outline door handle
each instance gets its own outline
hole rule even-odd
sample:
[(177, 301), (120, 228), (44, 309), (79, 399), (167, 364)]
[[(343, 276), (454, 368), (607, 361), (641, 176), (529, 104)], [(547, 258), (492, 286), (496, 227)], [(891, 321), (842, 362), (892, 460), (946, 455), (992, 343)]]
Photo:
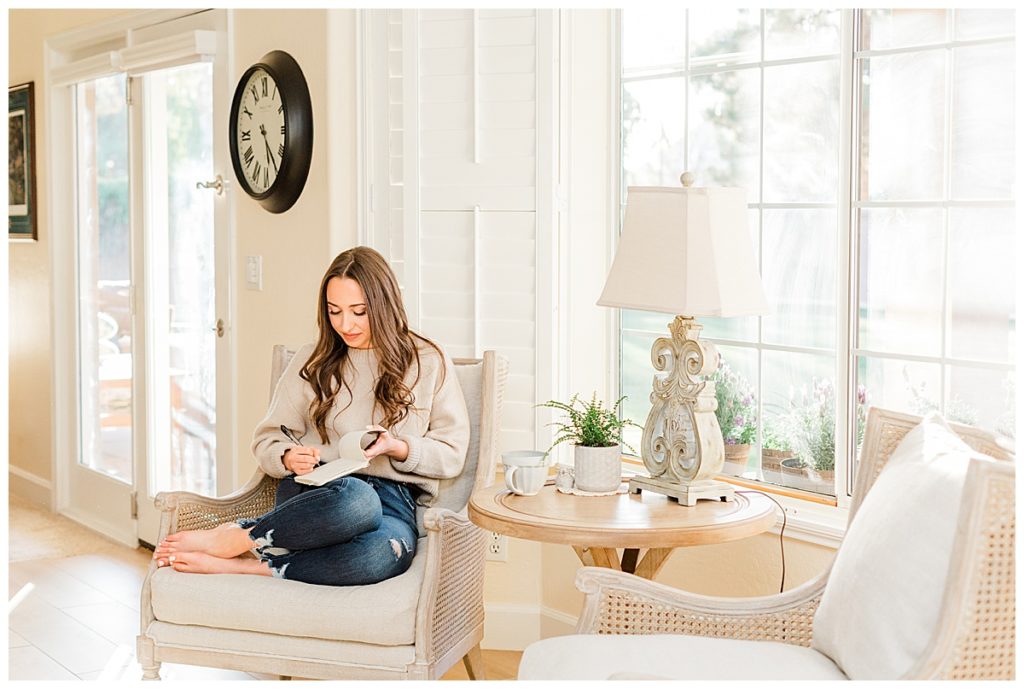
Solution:
[(212, 188), (216, 190), (218, 196), (223, 194), (225, 184), (222, 176), (219, 173), (213, 181), (201, 182), (196, 182), (196, 189), (207, 189)]
[(214, 331), (217, 335), (218, 338), (223, 337), (225, 332), (225, 324), (223, 320), (219, 318), (216, 322), (215, 326), (211, 327), (211, 331)]

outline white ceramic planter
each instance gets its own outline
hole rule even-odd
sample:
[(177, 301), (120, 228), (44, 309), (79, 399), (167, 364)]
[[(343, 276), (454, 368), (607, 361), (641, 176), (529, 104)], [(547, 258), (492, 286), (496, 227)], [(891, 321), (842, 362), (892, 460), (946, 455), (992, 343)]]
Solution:
[(621, 448), (617, 445), (609, 447), (590, 447), (574, 445), (574, 473), (575, 487), (579, 490), (589, 492), (608, 492), (617, 490), (621, 482)]

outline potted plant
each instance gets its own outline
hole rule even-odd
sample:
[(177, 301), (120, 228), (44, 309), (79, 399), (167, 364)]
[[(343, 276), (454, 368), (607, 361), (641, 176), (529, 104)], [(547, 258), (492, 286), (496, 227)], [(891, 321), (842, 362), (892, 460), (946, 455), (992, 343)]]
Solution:
[[(806, 466), (812, 479), (830, 486), (834, 483), (835, 451), (835, 389), (830, 379), (813, 380), (811, 394), (803, 389), (799, 403), (791, 399), (791, 409), (788, 419), (788, 429), (797, 458)], [(863, 385), (857, 387), (856, 423), (856, 435), (857, 447), (862, 442), (866, 422), (867, 392)], [(782, 465), (785, 472), (787, 464), (795, 468), (793, 460), (783, 460)]]
[(757, 410), (752, 388), (743, 376), (732, 370), (727, 363), (723, 362), (710, 379), (714, 382), (717, 403), (716, 416), (722, 433), (725, 452), (725, 459), (731, 473), (741, 473), (745, 470), (749, 457), (751, 445), (756, 442), (757, 431), (756, 418)]
[(611, 408), (605, 408), (603, 402), (596, 399), (596, 392), (588, 403), (583, 401), (575, 394), (568, 404), (552, 400), (537, 406), (553, 408), (565, 413), (564, 419), (548, 424), (557, 427), (556, 438), (545, 454), (561, 443), (569, 441), (574, 444), (574, 483), (576, 488), (585, 492), (611, 492), (617, 490), (621, 482), (621, 446), (625, 444), (632, 452), (636, 451), (622, 440), (623, 429), (628, 426), (641, 427), (629, 419), (619, 419), (619, 408), (626, 396), (621, 397)]
[(781, 472), (783, 461), (794, 457), (794, 453), (789, 442), (777, 428), (778, 427), (765, 423), (762, 439), (762, 470), (767, 471)]

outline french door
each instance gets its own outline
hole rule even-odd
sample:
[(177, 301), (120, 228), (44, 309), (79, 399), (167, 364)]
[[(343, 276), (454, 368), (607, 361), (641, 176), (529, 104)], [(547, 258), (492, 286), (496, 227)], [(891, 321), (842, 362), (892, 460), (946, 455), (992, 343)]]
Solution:
[(227, 195), (215, 180), (227, 170), (223, 107), (224, 71), (215, 57), (164, 67), (102, 75), (73, 84), (75, 233), (74, 282), (75, 343), (74, 364), (76, 403), (68, 428), (74, 437), (67, 448), (57, 506), (62, 512), (124, 543), (156, 542), (160, 520), (152, 500), (159, 491), (186, 490), (212, 496), (230, 490), (233, 407), (231, 401), (228, 273), (230, 251)]

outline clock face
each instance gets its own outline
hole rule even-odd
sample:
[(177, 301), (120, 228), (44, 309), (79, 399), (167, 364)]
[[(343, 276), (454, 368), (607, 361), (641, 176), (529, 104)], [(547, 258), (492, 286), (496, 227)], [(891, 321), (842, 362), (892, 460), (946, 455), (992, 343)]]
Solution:
[(254, 194), (261, 194), (271, 187), (278, 177), (285, 151), (286, 115), (277, 83), (269, 73), (261, 68), (255, 68), (247, 79), (242, 90), (235, 121), (235, 145), (246, 183)]

